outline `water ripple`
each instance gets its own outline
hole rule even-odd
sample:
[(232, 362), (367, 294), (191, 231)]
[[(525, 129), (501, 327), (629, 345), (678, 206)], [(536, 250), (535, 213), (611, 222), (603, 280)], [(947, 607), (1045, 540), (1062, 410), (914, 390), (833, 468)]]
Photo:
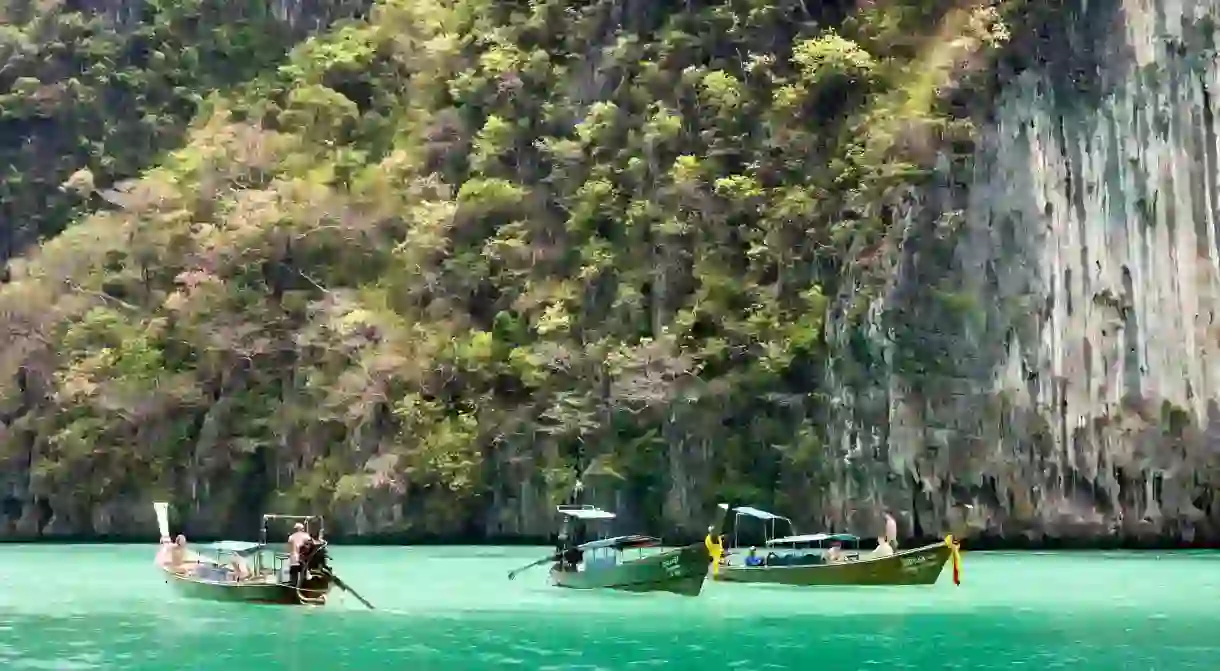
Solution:
[[(507, 581), (504, 572), (529, 560), (538, 549), (388, 548), (336, 548), (335, 555), (346, 579), (379, 605), (371, 613), (351, 598), (337, 598), (325, 609), (290, 609), (179, 600), (151, 570), (146, 546), (0, 546), (4, 583), (0, 591), (0, 669), (101, 669), (120, 671), (371, 670), (556, 669), (805, 669), (832, 666), (898, 669), (1202, 669), (1215, 670), (1220, 651), (1213, 634), (1220, 622), (1214, 604), (1220, 596), (1220, 566), (1214, 553), (970, 553), (966, 559), (965, 582), (959, 589), (947, 581), (929, 588), (807, 589), (710, 584), (698, 600), (666, 595), (580, 593), (550, 588), (542, 571)], [(107, 567), (105, 583), (78, 569), (81, 565)]]

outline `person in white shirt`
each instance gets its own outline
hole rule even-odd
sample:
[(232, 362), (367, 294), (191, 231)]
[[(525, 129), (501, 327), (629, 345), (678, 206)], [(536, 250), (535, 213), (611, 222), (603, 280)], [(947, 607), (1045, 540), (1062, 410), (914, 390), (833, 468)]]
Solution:
[(893, 555), (894, 553), (893, 549), (884, 537), (879, 537), (877, 546), (873, 554), (876, 557), (883, 557)]
[(233, 570), (234, 574), (234, 579), (237, 581), (245, 580), (250, 577), (251, 573), (250, 568), (242, 557), (235, 555), (230, 562), (229, 565)]
[(845, 560), (841, 549), (841, 543), (837, 541), (833, 542), (831, 548), (826, 553), (826, 559), (828, 563), (839, 563)]
[(305, 529), (304, 524), (298, 522), (294, 526), (294, 533), (289, 536), (288, 540), (289, 562), (289, 575), (290, 583), (294, 585), (298, 584), (299, 576), (302, 571), (301, 556), (301, 551), (305, 543), (311, 540), (311, 536)]

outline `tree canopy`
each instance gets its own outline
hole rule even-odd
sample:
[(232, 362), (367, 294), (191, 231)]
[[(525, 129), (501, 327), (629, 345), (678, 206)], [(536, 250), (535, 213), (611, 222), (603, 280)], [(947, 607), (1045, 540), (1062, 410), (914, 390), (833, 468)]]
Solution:
[[(968, 156), (974, 128), (959, 95), (1007, 38), (1009, 5), (922, 0), (865, 2), (548, 0), (381, 0), (368, 8), (329, 1), (320, 17), (276, 17), (254, 2), (126, 2), (130, 16), (88, 15), (70, 3), (36, 17), (28, 2), (0, 1), (0, 32), (0, 207), (10, 255), (42, 239), (10, 265), (10, 280), (0, 291), (0, 399), (6, 426), (0, 459), (29, 471), (28, 495), (87, 528), (90, 506), (164, 493), (185, 501), (212, 500), (233, 513), (272, 501), (334, 511), (347, 531), (360, 527), (446, 533), (471, 527), (528, 532), (530, 510), (546, 510), (583, 470), (603, 477), (660, 524), (695, 529), (704, 505), (726, 497), (789, 508), (815, 505), (841, 454), (825, 433), (831, 366), (849, 353), (828, 338), (829, 328), (863, 328), (868, 301), (885, 284), (903, 235), (901, 209), (938, 163)], [(911, 365), (937, 358), (914, 351)]]

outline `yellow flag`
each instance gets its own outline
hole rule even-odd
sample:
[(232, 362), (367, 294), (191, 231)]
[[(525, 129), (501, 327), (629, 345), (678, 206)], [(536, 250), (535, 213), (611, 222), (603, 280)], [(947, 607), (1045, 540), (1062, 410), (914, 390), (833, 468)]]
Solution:
[(961, 564), (959, 544), (954, 539), (950, 533), (945, 539), (945, 543), (950, 549), (953, 571), (953, 580), (955, 585), (961, 585)]
[(718, 540), (714, 541), (709, 533), (705, 538), (705, 544), (711, 557), (712, 565), (712, 570), (713, 576), (718, 575), (718, 570), (721, 556), (723, 555), (723, 538), (721, 535)]

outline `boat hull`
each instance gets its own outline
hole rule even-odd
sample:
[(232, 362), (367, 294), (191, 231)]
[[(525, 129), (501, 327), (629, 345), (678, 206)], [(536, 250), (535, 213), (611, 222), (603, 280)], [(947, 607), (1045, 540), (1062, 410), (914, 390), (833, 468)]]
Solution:
[(797, 586), (899, 585), (930, 585), (936, 583), (951, 555), (951, 547), (942, 542), (877, 558), (868, 558), (840, 563), (790, 566), (720, 566), (713, 576), (715, 580), (726, 582), (779, 584)]
[(331, 580), (327, 577), (315, 576), (306, 581), (300, 590), (291, 585), (282, 583), (234, 582), (220, 582), (204, 580), (176, 573), (168, 569), (163, 569), (167, 581), (178, 594), (186, 598), (223, 602), (234, 602), (291, 605), (322, 605), (331, 588)]
[(693, 544), (684, 547), (602, 568), (584, 571), (562, 571), (553, 567), (550, 574), (552, 583), (556, 586), (573, 589), (606, 589), (631, 592), (668, 592), (686, 596), (698, 596), (702, 589), (711, 561), (711, 556), (705, 544)]

